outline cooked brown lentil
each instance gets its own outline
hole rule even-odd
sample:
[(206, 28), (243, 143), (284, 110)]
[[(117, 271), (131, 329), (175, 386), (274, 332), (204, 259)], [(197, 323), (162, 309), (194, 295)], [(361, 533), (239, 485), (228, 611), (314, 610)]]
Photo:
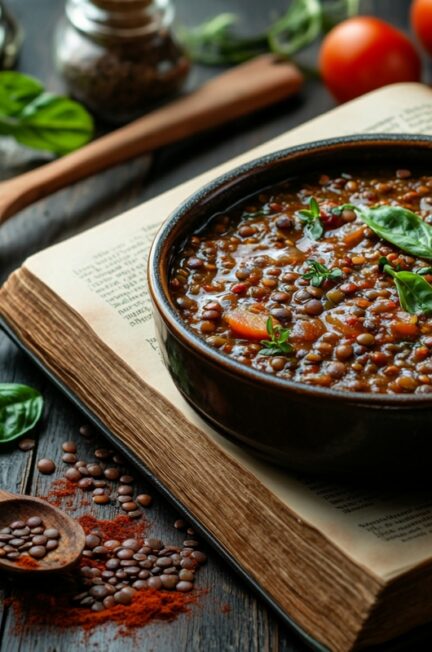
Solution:
[[(193, 234), (175, 256), (170, 279), (172, 296), (184, 321), (210, 345), (247, 366), (284, 379), (347, 391), (381, 393), (432, 393), (432, 319), (424, 315), (413, 315), (402, 310), (393, 279), (380, 271), (378, 261), (383, 256), (400, 269), (414, 271), (431, 263), (409, 255), (375, 235), (351, 209), (336, 212), (332, 209), (347, 203), (360, 205), (397, 204), (415, 212), (428, 223), (432, 223), (432, 177), (417, 175), (408, 170), (397, 170), (390, 174), (382, 171), (371, 176), (362, 173), (322, 175), (299, 186), (295, 181), (286, 182), (211, 218), (205, 226)], [(290, 330), (289, 341), (293, 351), (265, 355), (266, 323), (270, 316), (274, 325)], [(318, 201), (324, 233), (318, 241), (308, 237), (298, 210), (307, 209), (311, 196)], [(324, 280), (318, 288), (303, 277), (310, 269), (310, 259), (342, 272), (338, 278)], [(255, 319), (254, 328), (248, 332), (234, 328), (232, 316), (236, 310)], [(432, 274), (423, 277), (432, 283)]]

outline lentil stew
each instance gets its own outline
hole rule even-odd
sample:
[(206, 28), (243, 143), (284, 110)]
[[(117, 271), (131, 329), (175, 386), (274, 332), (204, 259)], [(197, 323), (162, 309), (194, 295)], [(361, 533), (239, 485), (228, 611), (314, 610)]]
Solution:
[(404, 299), (398, 274), (409, 272), (427, 293), (432, 277), (431, 261), (409, 253), (378, 235), (362, 218), (360, 208), (387, 205), (407, 209), (427, 224), (432, 223), (432, 177), (406, 169), (360, 172), (352, 168), (310, 176), (301, 182), (290, 180), (266, 190), (212, 217), (177, 249), (171, 266), (170, 285), (171, 295), (184, 322), (211, 346), (247, 366), (283, 379), (350, 392), (365, 392), (383, 394), (432, 393), (432, 321), (427, 306), (418, 310)]

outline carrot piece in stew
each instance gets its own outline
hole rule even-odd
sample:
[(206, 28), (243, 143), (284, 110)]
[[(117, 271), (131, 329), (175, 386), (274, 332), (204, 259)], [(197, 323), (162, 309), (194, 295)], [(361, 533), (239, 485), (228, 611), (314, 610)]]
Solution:
[(416, 324), (402, 321), (395, 321), (390, 324), (392, 334), (398, 339), (402, 339), (414, 337), (418, 336), (418, 328)]
[[(239, 310), (233, 310), (225, 314), (225, 319), (228, 324), (235, 335), (248, 339), (258, 340), (265, 339), (268, 335), (266, 324), (267, 324), (268, 315), (252, 313), (247, 310), (237, 309)], [(277, 321), (273, 320), (274, 325), (277, 325)]]
[(365, 235), (363, 226), (360, 228), (355, 230), (348, 233), (344, 236), (344, 242), (347, 248), (352, 248), (359, 244), (363, 239)]

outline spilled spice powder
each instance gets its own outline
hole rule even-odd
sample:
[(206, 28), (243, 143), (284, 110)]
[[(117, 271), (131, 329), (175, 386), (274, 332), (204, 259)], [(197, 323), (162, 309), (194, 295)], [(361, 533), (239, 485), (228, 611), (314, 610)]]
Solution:
[[(93, 515), (87, 514), (77, 518), (86, 535), (91, 533), (94, 529), (102, 532), (105, 538), (123, 540), (130, 538), (142, 538), (146, 528), (146, 522), (142, 520), (133, 522), (125, 515), (120, 515), (110, 520), (97, 519)], [(80, 561), (80, 566), (88, 566), (92, 568), (97, 568), (101, 571), (105, 569), (105, 561), (86, 557), (82, 557)]]
[[(34, 628), (52, 627), (60, 629), (69, 628), (80, 628), (86, 635), (90, 635), (96, 627), (112, 622), (117, 628), (117, 636), (134, 636), (139, 628), (152, 621), (172, 621), (180, 614), (188, 612), (204, 591), (196, 591), (192, 593), (158, 590), (148, 588), (136, 592), (129, 605), (117, 604), (102, 611), (98, 611), (73, 605), (71, 598), (76, 592), (76, 586), (67, 589), (57, 583), (52, 593), (31, 593), (27, 591), (20, 592), (16, 597), (7, 600), (7, 604), (11, 605), (16, 619), (15, 632), (19, 633), (30, 625)], [(100, 530), (107, 539), (142, 538), (146, 528), (145, 520), (132, 521), (126, 516), (120, 515), (111, 520), (100, 520), (89, 514), (77, 518), (87, 535), (93, 530)], [(79, 565), (103, 568), (104, 563), (99, 560), (83, 557)]]
[(180, 614), (189, 611), (188, 605), (197, 601), (197, 595), (185, 594), (175, 592), (157, 591), (153, 589), (148, 589), (136, 593), (130, 605), (126, 606), (119, 604), (103, 611), (97, 612), (79, 607), (72, 607), (67, 597), (63, 595), (31, 594), (23, 595), (20, 600), (10, 599), (18, 623), (16, 629), (20, 632), (20, 624), (25, 619), (26, 626), (30, 625), (35, 628), (46, 627), (66, 628), (73, 627), (79, 627), (85, 632), (89, 633), (96, 627), (106, 623), (115, 623), (119, 628), (118, 634), (125, 636), (133, 635), (133, 630), (143, 626), (153, 620), (171, 621)]
[[(78, 495), (78, 488), (77, 484), (72, 482), (66, 478), (60, 478), (53, 481), (50, 489), (48, 493), (41, 497), (46, 499), (53, 506), (62, 508), (69, 507), (73, 507), (74, 503), (74, 497)], [(78, 505), (82, 507), (91, 505), (86, 496), (81, 496)]]
[(120, 515), (111, 520), (100, 520), (91, 515), (83, 515), (77, 519), (87, 535), (94, 529), (100, 530), (107, 539), (115, 539), (122, 540), (130, 538), (141, 538), (145, 531), (147, 524), (142, 518), (138, 521), (132, 521), (127, 515)]
[(63, 504), (63, 499), (72, 496), (76, 495), (76, 485), (70, 481), (65, 478), (60, 478), (52, 481), (51, 487), (49, 491), (45, 497), (52, 505), (59, 507)]
[(16, 560), (14, 560), (15, 565), (25, 569), (35, 569), (39, 568), (39, 563), (33, 558), (29, 556), (23, 556)]

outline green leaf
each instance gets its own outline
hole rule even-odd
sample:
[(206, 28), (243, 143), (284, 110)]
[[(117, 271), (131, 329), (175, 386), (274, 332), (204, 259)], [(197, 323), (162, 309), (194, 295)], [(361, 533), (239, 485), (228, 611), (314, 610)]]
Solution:
[(309, 45), (336, 23), (358, 12), (358, 0), (327, 0), (323, 2), (316, 0), (292, 0), (286, 12), (263, 32), (250, 36), (237, 35), (234, 28), (240, 21), (236, 14), (222, 13), (193, 28), (181, 27), (178, 31), (179, 38), (193, 60), (206, 65), (224, 65), (235, 64), (245, 61), (265, 52), (272, 52), (284, 58), (291, 58), (298, 52)]
[(26, 106), (30, 102), (37, 98), (44, 90), (40, 82), (32, 77), (13, 71), (0, 72), (0, 114), (7, 116), (12, 116), (21, 112)]
[(319, 205), (315, 198), (311, 197), (309, 201), (309, 209), (303, 209), (298, 211), (297, 213), (301, 220), (306, 223), (304, 230), (305, 234), (311, 239), (317, 240), (321, 238), (324, 232), (324, 228), (320, 218), (320, 210)]
[(267, 318), (266, 326), (267, 332), (269, 336), (269, 340), (261, 340), (261, 343), (265, 348), (260, 351), (260, 355), (270, 355), (287, 354), (292, 353), (293, 349), (291, 344), (288, 341), (291, 331), (282, 327), (279, 325), (274, 325), (271, 317)]
[(309, 265), (309, 271), (302, 275), (303, 278), (310, 281), (311, 285), (315, 287), (319, 287), (326, 279), (337, 280), (343, 276), (342, 270), (338, 268), (328, 268), (324, 265), (313, 259), (309, 259), (307, 262)]
[(346, 19), (359, 13), (359, 0), (327, 0), (322, 3), (322, 28), (324, 33), (329, 31), (338, 23)]
[(279, 55), (290, 58), (300, 50), (307, 46), (317, 39), (321, 32), (322, 28), (322, 10), (321, 3), (317, 0), (293, 0), (287, 12), (277, 21), (272, 25), (268, 31), (268, 39), (271, 51)]
[(61, 154), (75, 150), (88, 142), (93, 134), (93, 120), (86, 110), (78, 103), (67, 98), (58, 97), (45, 93), (24, 109), (21, 115), (20, 125), (14, 131), (15, 138), (23, 144), (36, 149), (44, 149)]
[(407, 271), (396, 271), (389, 265), (384, 265), (384, 272), (392, 276), (395, 282), (402, 308), (407, 312), (414, 314), (428, 314), (432, 313), (432, 287), (421, 275)]
[(26, 146), (59, 154), (66, 154), (87, 143), (92, 137), (94, 128), (92, 116), (78, 103), (65, 97), (60, 97), (45, 92), (39, 82), (19, 73), (0, 73), (0, 134), (11, 136), (20, 143)]
[(218, 65), (237, 64), (250, 59), (268, 50), (267, 35), (261, 34), (250, 37), (239, 36), (234, 33), (233, 28), (238, 21), (238, 16), (231, 13), (223, 13), (216, 16), (192, 29), (181, 27), (178, 31), (178, 37), (188, 52), (193, 61), (209, 65)]
[(397, 246), (404, 251), (412, 255), (432, 259), (432, 227), (414, 213), (406, 209), (399, 206), (382, 205), (370, 208), (351, 205), (346, 205), (342, 208), (348, 208), (355, 211), (366, 225), (378, 235), (385, 240)]
[(314, 221), (308, 223), (305, 227), (304, 231), (307, 236), (311, 239), (317, 240), (321, 238), (324, 232), (324, 229), (319, 219), (315, 219)]
[(42, 397), (38, 391), (28, 386), (19, 384), (0, 384), (0, 443), (6, 443), (19, 437), (34, 427), (42, 415), (43, 407), (43, 401)]

